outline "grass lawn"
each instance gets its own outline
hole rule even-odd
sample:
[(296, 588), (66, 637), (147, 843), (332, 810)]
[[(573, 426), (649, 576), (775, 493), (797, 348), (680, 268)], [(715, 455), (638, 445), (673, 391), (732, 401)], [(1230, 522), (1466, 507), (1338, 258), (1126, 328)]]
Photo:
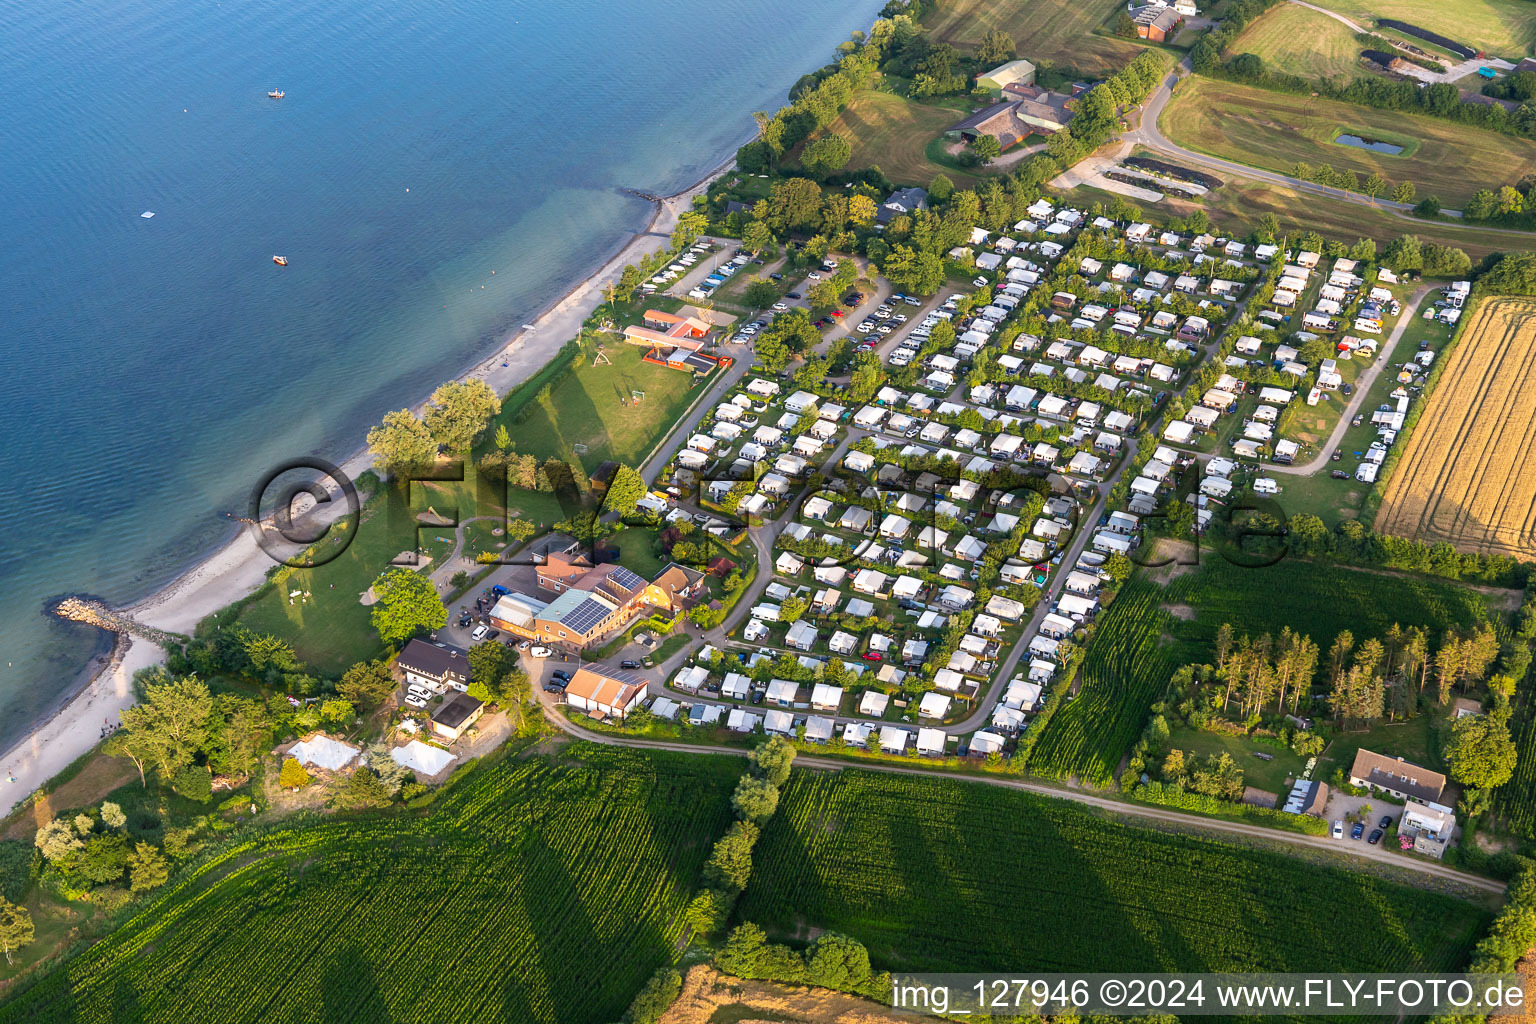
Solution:
[(1339, 733), (1328, 745), (1321, 756), (1316, 777), (1328, 779), (1337, 767), (1347, 774), (1358, 750), (1364, 748), (1374, 752), (1402, 758), (1420, 766), (1443, 772), (1445, 768), (1441, 754), (1449, 727), (1444, 709), (1435, 709), (1410, 720), (1393, 723), (1381, 722), (1366, 730)]
[(667, 563), (653, 553), (652, 546), (656, 536), (650, 529), (631, 527), (604, 539), (601, 544), (616, 546), (620, 553), (616, 560), (648, 580), (653, 580)]
[[(1298, 161), (1355, 171), (1362, 180), (1375, 171), (1393, 183), (1413, 181), (1419, 197), (1436, 195), (1449, 206), (1459, 207), (1480, 188), (1495, 187), (1520, 176), (1517, 170), (1536, 162), (1536, 143), (1442, 120), (1395, 111), (1371, 109), (1317, 97), (1288, 95), (1192, 75), (1177, 88), (1160, 121), (1161, 130), (1175, 143), (1200, 152), (1288, 175)], [(1400, 155), (1381, 154), (1332, 142), (1341, 131), (1419, 140), (1418, 148)]]
[(1232, 45), (1233, 52), (1257, 54), (1276, 70), (1313, 79), (1325, 78), (1338, 75), (1349, 76), (1358, 70), (1358, 56), (1362, 47), (1348, 27), (1325, 14), (1289, 3), (1281, 3), (1249, 24)]
[(973, 48), (991, 28), (1001, 28), (1016, 42), (1018, 54), (1038, 65), (1045, 62), (1099, 76), (1117, 71), (1137, 55), (1141, 47), (1124, 39), (1094, 33), (1124, 7), (1116, 0), (1030, 0), (1026, 2), (1000, 2), (996, 0), (951, 0), (924, 21), (933, 39), (963, 48)]
[[(1257, 743), (1247, 737), (1231, 736), (1192, 728), (1181, 723), (1171, 727), (1168, 745), (1203, 757), (1226, 752), (1243, 771), (1246, 784), (1284, 797), (1288, 790), (1286, 779), (1294, 779), (1304, 769), (1304, 760), (1288, 749)], [(1256, 752), (1272, 756), (1271, 761), (1254, 756)]]
[(864, 90), (859, 92), (829, 128), (830, 132), (842, 135), (850, 142), (852, 152), (847, 166), (850, 171), (878, 166), (891, 181), (925, 186), (938, 174), (946, 174), (959, 187), (968, 187), (978, 181), (976, 176), (931, 160), (925, 152), (930, 142), (941, 136), (945, 129), (963, 118), (966, 112), (949, 107), (920, 103), (887, 92)]
[[(530, 402), (524, 420), (506, 424), (519, 452), (543, 459), (555, 456), (579, 460), (589, 474), (610, 458), (634, 466), (641, 462), (664, 432), (669, 429), (696, 396), (692, 374), (644, 362), (642, 349), (615, 340), (604, 348), (611, 362), (592, 365), (592, 357), (579, 357), (580, 366), (555, 384), (548, 403)], [(643, 391), (646, 397), (638, 403), (631, 401), (631, 391)], [(575, 444), (586, 445), (586, 452), (576, 453)]]
[(1536, 6), (1522, 0), (1457, 0), (1453, 4), (1441, 0), (1317, 0), (1318, 5), (1338, 12), (1367, 27), (1371, 27), (1376, 17), (1388, 17), (1436, 32), (1460, 43), (1514, 60), (1530, 53), (1536, 44)]

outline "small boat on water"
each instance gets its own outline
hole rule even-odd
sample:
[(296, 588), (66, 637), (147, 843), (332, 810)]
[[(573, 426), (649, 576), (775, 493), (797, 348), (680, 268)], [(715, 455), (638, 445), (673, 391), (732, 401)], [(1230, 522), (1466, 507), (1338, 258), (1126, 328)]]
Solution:
[(274, 263), (280, 266), (288, 266), (288, 261), (287, 257), (279, 255), (274, 255), (272, 258)]
[(269, 98), (278, 99), (284, 98), (285, 94), (285, 90), (272, 90), (267, 93)]

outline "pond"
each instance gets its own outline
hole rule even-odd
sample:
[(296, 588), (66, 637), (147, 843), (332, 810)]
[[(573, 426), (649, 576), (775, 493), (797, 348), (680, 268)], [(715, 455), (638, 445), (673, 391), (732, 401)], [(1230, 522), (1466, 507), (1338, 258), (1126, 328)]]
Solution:
[(1405, 147), (1382, 141), (1369, 139), (1353, 134), (1344, 133), (1337, 136), (1332, 140), (1336, 143), (1351, 146), (1375, 152), (1391, 155), (1401, 154)]

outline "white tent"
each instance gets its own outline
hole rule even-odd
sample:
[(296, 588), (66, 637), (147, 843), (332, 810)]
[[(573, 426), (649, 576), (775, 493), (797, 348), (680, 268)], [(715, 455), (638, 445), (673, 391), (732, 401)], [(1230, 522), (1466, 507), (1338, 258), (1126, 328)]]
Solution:
[(397, 763), (423, 777), (435, 776), (455, 760), (456, 756), (447, 751), (416, 740), (391, 750), (390, 756)]
[(294, 758), (304, 765), (311, 765), (333, 771), (338, 770), (350, 763), (359, 753), (360, 749), (318, 733), (309, 739), (296, 744), (290, 749), (288, 755)]

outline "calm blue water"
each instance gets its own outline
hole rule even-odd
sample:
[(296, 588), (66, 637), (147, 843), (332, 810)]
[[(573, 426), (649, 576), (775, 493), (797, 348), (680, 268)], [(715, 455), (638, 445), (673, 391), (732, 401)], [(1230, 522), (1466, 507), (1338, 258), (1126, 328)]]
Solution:
[(385, 3), (311, 0), (0, 0), (0, 189), (0, 487), (0, 748), (6, 747), (74, 683), (97, 638), (42, 617), (42, 601), (65, 590), (133, 600), (225, 536), (219, 510), (235, 508), (265, 466), (313, 450), (344, 456), (384, 411), (415, 402), (602, 259), (650, 215), (649, 205), (616, 192), (617, 185), (665, 193), (692, 183), (751, 133), (751, 110), (775, 108), (798, 75), (823, 63), (852, 29), (867, 28), (883, 0), (636, 0), (410, 0)]

